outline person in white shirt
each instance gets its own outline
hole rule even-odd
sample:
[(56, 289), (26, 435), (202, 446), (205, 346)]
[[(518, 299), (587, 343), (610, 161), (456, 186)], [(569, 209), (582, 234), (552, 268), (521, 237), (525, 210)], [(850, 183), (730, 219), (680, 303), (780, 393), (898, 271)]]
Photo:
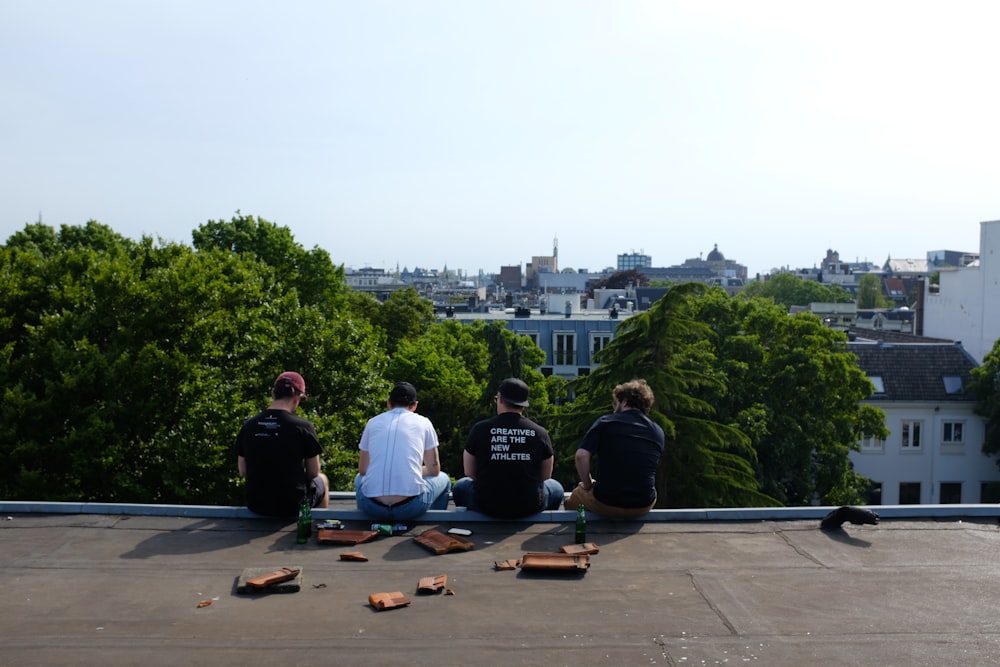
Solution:
[(371, 517), (385, 522), (406, 521), (420, 516), (430, 509), (447, 509), (451, 484), (449, 476), (441, 470), (438, 449), (438, 437), (430, 419), (416, 413), (418, 403), (414, 386), (407, 382), (398, 382), (387, 398), (387, 410), (368, 421), (361, 437), (358, 473), (355, 479), (356, 504), (359, 510)]

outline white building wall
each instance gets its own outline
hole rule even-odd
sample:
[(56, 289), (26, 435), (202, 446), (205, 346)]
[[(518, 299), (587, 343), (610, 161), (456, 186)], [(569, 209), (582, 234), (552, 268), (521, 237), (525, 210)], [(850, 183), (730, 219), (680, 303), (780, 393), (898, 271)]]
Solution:
[(539, 299), (540, 306), (544, 306), (548, 314), (566, 314), (577, 315), (582, 312), (581, 297), (581, 293), (572, 293), (568, 294), (544, 294)]
[[(981, 503), (981, 483), (986, 482), (1000, 482), (1000, 472), (995, 457), (987, 457), (981, 452), (986, 430), (983, 419), (973, 413), (973, 402), (940, 405), (907, 403), (890, 404), (871, 402), (886, 413), (886, 425), (891, 432), (880, 451), (865, 450), (849, 453), (856, 472), (882, 485), (882, 504), (892, 505), (899, 503), (899, 486), (901, 482), (920, 482), (920, 504), (936, 504), (940, 502), (940, 483), (962, 482), (962, 503)], [(905, 419), (922, 421), (921, 446), (917, 451), (906, 451), (901, 444), (902, 423)], [(959, 422), (963, 424), (964, 437), (961, 445), (942, 443), (945, 422)]]
[(931, 293), (929, 284), (925, 284), (923, 322), (923, 334), (926, 336), (961, 341), (963, 346), (977, 362), (981, 363), (1000, 335), (1000, 221), (981, 222), (979, 266), (940, 268), (940, 287), (937, 293)]
[(925, 284), (923, 323), (923, 335), (931, 337), (961, 341), (963, 346), (980, 364), (984, 355), (981, 343), (982, 335), (982, 273), (979, 267), (958, 268), (954, 267), (940, 268), (940, 281), (938, 293), (931, 293)]
[(983, 322), (981, 336), (982, 355), (975, 358), (981, 363), (983, 358), (993, 347), (995, 343), (1000, 337), (1000, 221), (981, 223), (980, 269), (982, 273), (983, 295), (980, 308), (983, 315)]

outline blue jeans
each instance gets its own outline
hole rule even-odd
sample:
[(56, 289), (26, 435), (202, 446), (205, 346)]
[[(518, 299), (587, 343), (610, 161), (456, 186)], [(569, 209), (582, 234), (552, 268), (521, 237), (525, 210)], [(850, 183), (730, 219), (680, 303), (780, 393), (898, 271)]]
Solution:
[[(454, 502), (457, 507), (465, 507), (470, 511), (480, 511), (475, 502), (474, 479), (467, 477), (463, 477), (454, 483), (452, 491)], [(564, 488), (557, 480), (550, 478), (543, 482), (544, 510), (559, 510), (564, 500)]]
[(399, 521), (407, 521), (418, 517), (423, 514), (429, 509), (442, 510), (447, 509), (449, 498), (448, 493), (451, 487), (450, 477), (445, 472), (440, 472), (436, 477), (423, 477), (425, 489), (423, 493), (403, 503), (390, 508), (376, 502), (362, 494), (361, 487), (363, 478), (359, 473), (355, 478), (356, 508), (372, 518), (388, 523)]

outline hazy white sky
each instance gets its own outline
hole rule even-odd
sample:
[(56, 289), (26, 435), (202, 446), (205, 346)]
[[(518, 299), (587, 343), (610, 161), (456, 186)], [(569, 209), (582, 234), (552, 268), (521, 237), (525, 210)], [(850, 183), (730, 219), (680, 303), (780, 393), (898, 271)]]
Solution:
[(979, 222), (1000, 218), (1000, 92), (996, 40), (1000, 3), (992, 1), (871, 1), (408, 0), (404, 1), (0, 0), (0, 242), (39, 217), (53, 227), (95, 219), (130, 237), (151, 236), (189, 243), (191, 231), (207, 220), (228, 219), (238, 210), (290, 227), (300, 244), (325, 248), (339, 265), (497, 270), (548, 253), (558, 236), (560, 266), (599, 270), (632, 250), (651, 254), (654, 266), (668, 266), (718, 249), (756, 274), (778, 266), (813, 267), (831, 247), (846, 260), (924, 257), (928, 250), (979, 251)]

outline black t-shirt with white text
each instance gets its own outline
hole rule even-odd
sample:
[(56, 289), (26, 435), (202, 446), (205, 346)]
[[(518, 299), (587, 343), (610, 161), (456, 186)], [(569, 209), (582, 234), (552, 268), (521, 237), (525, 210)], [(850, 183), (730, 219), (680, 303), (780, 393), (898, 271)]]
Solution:
[(537, 513), (543, 509), (544, 499), (542, 488), (541, 463), (554, 455), (549, 433), (538, 424), (516, 412), (507, 412), (476, 423), (468, 435), (465, 450), (475, 457), (475, 474), (474, 489), (476, 505), (481, 512), (500, 518), (517, 518)]

